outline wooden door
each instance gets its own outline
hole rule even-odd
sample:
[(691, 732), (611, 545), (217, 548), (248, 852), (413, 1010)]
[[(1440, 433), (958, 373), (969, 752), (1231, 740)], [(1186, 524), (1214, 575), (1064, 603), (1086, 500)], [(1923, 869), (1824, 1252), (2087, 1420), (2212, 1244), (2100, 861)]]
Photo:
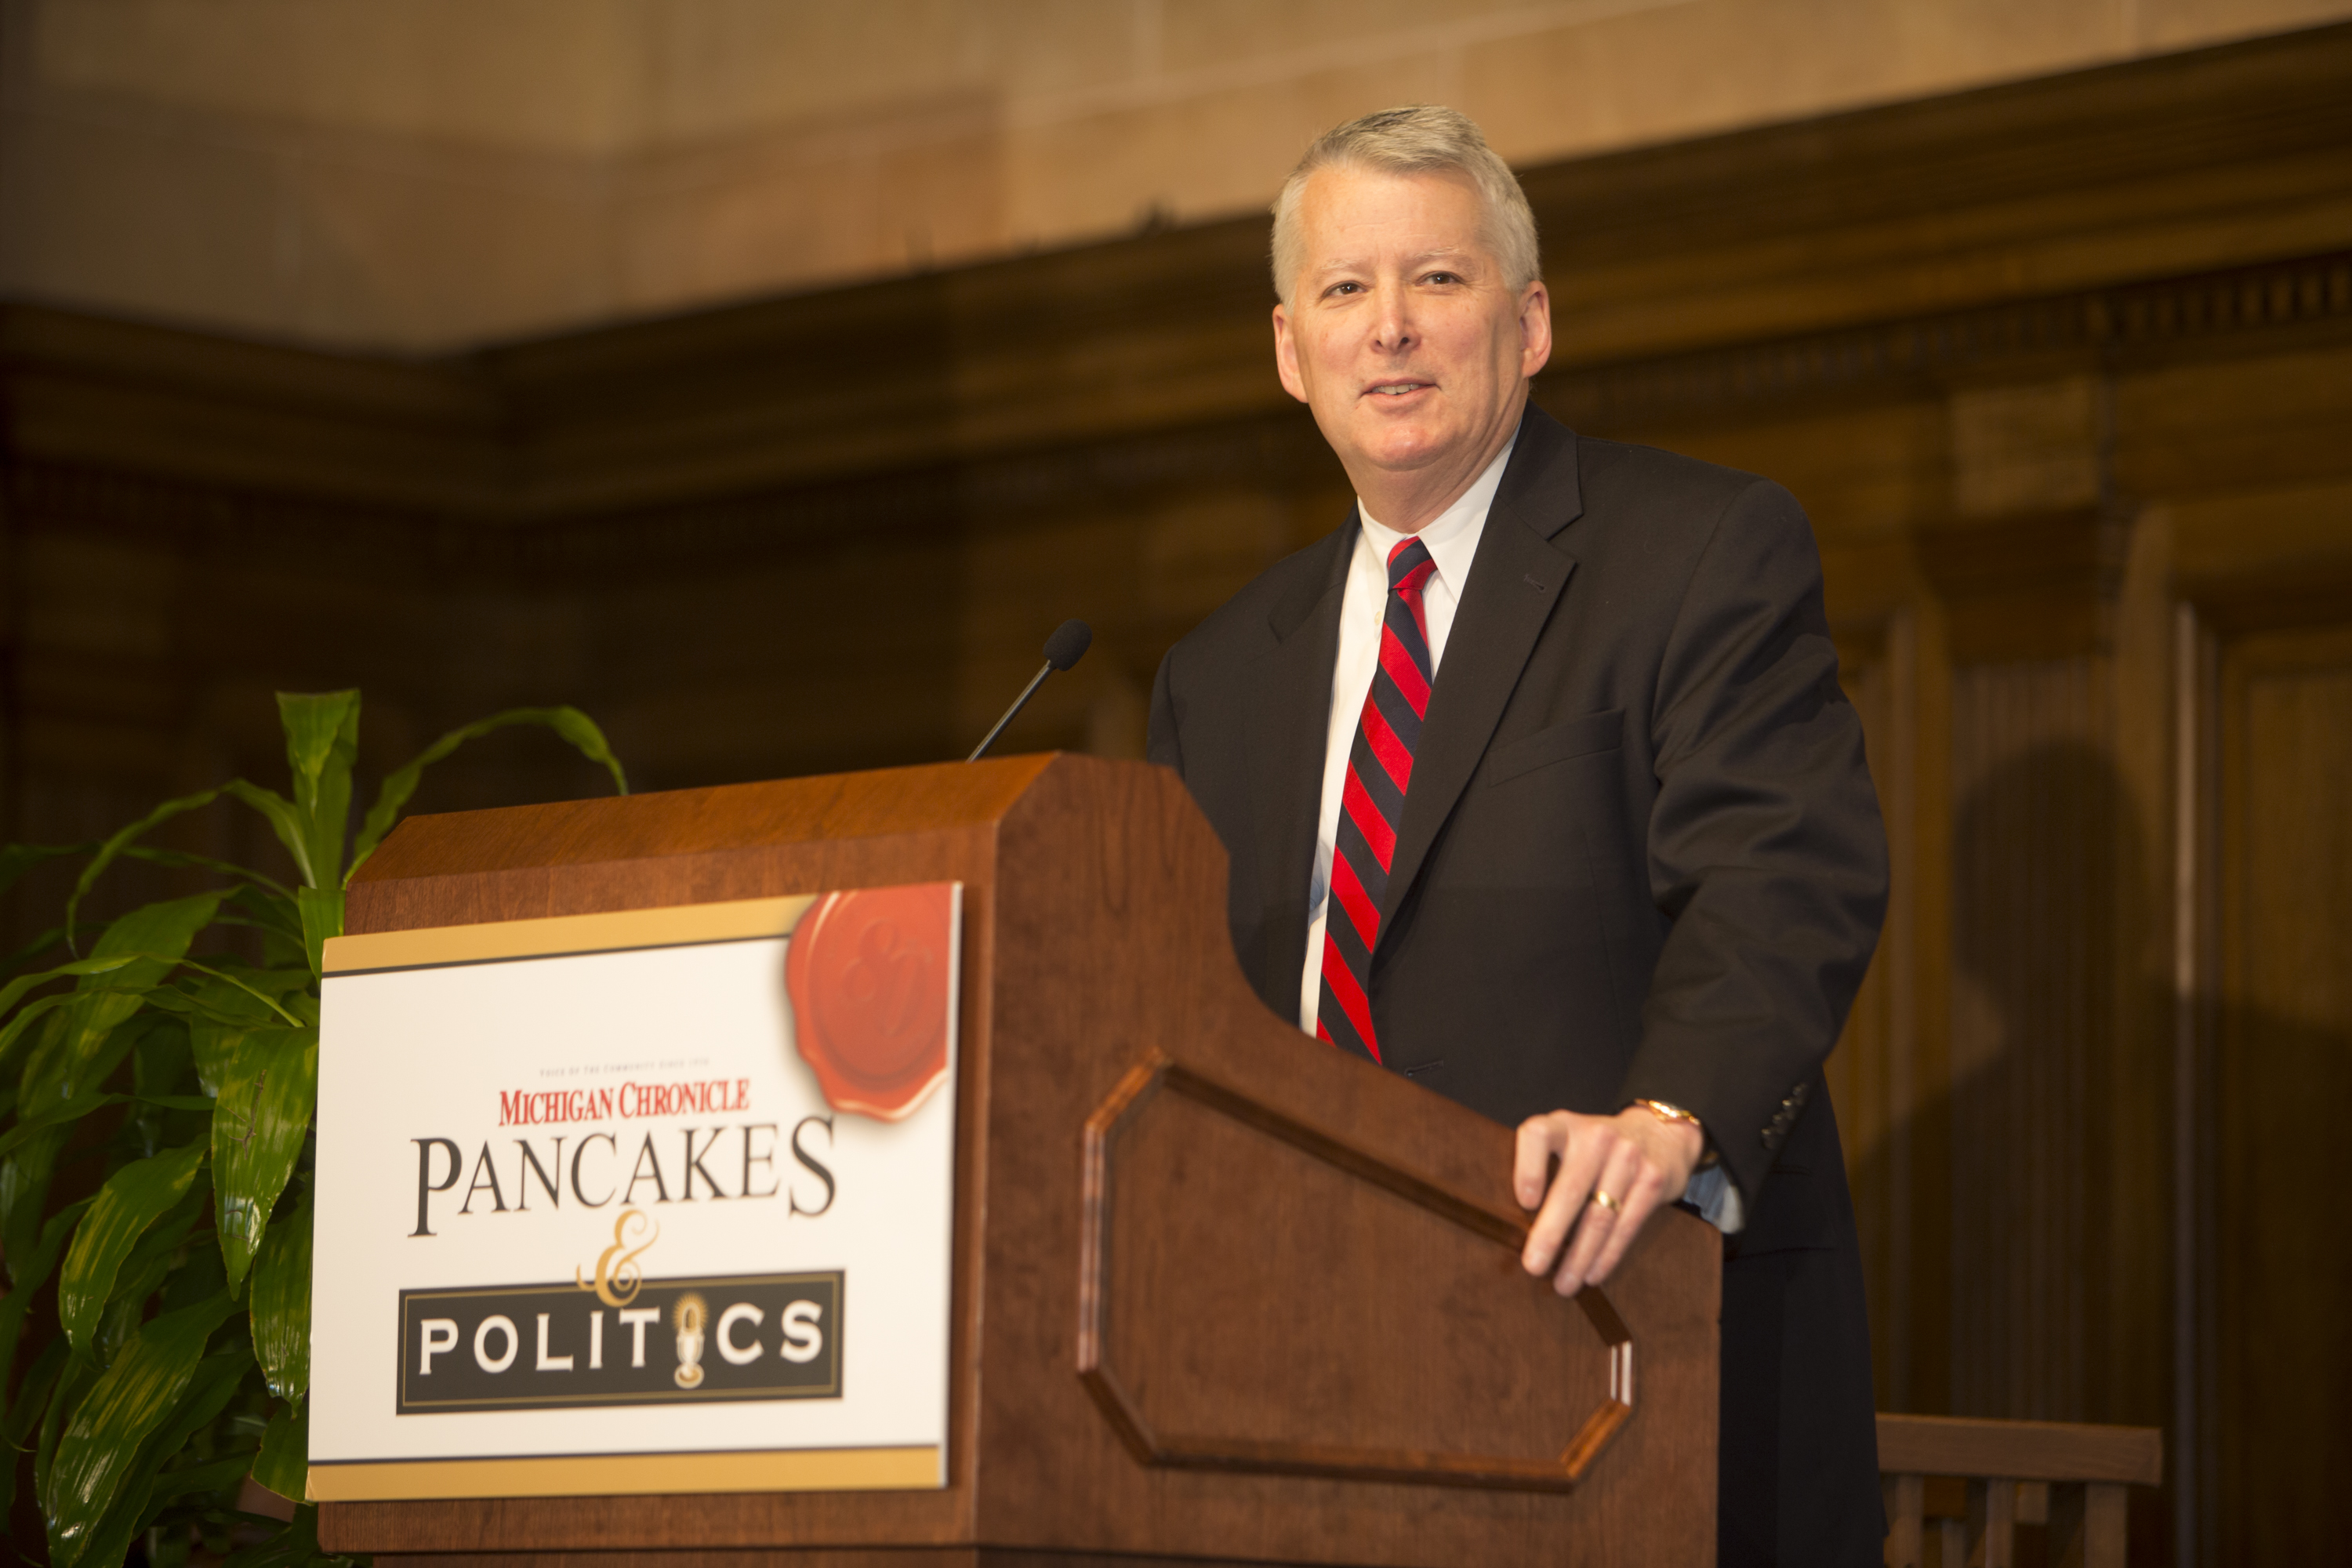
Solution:
[(2295, 1563), (2329, 1560), (2340, 1549), (2340, 1486), (2352, 1468), (2352, 1256), (2341, 1236), (2347, 1183), (2342, 1120), (2352, 1104), (2352, 626), (2253, 634), (2223, 644), (2220, 669), (2219, 979), (2210, 1021), (2211, 1235), (2206, 1249), (2214, 1311), (2207, 1352), (2213, 1424), (2206, 1449), (2213, 1492), (2205, 1536), (2218, 1563)]

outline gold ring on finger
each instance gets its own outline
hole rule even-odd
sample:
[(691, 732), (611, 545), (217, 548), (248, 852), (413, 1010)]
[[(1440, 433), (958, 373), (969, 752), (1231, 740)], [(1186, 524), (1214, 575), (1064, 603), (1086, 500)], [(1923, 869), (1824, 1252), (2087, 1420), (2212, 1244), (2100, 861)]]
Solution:
[(1591, 1202), (1612, 1213), (1618, 1212), (1620, 1208), (1619, 1200), (1605, 1191), (1597, 1188), (1591, 1194)]

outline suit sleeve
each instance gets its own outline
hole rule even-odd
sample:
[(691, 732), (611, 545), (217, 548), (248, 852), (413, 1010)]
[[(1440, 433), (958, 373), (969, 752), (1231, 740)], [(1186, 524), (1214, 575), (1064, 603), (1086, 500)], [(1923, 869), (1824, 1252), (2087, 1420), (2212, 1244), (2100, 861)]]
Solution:
[(1643, 1010), (1641, 1041), (1622, 1085), (1622, 1100), (1661, 1099), (1698, 1114), (1749, 1211), (1837, 1037), (1876, 943), (1887, 896), (1886, 843), (1856, 713), (1843, 693), (1823, 610), (1819, 557), (1802, 510), (1780, 487), (1758, 480), (1724, 510), (1689, 579), (1664, 650), (1651, 716), (1658, 787), (1645, 845), (1651, 897), (1672, 922)]
[(1181, 740), (1178, 731), (1177, 710), (1171, 689), (1171, 674), (1176, 651), (1171, 648), (1163, 658), (1155, 679), (1150, 711), (1147, 747), (1147, 760), (1174, 769), (1181, 778), (1183, 769)]

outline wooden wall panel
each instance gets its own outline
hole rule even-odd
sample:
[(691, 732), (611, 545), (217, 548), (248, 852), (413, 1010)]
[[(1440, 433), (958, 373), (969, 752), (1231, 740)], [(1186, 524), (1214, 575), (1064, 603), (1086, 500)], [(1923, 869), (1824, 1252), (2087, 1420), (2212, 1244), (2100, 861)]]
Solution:
[(1918, 1192), (1921, 1045), (1917, 1030), (1916, 766), (1916, 633), (1912, 617), (1901, 615), (1841, 637), (1843, 682), (1863, 722), (1881, 810), (1887, 823), (1894, 890), (1886, 931), (1825, 1071), (1844, 1143), (1867, 1279), (1874, 1379), (1882, 1405), (1906, 1409), (1917, 1394), (1912, 1353), (1917, 1336), (1916, 1232), (1912, 1212)]
[(2221, 675), (2221, 984), (2212, 1038), (2218, 1230), (2210, 1241), (2218, 1287), (2213, 1449), (2219, 1462), (2212, 1531), (2231, 1559), (2262, 1563), (2321, 1562), (2341, 1545), (2341, 1479), (2352, 1468), (2352, 1343), (2347, 1343), (2344, 1307), (2352, 1300), (2352, 1259), (2340, 1242), (2341, 1115), (2352, 1102), (2352, 816), (2344, 788), (2352, 773), (2352, 624), (2325, 630), (2250, 636), (2225, 647)]
[(1955, 1413), (2056, 1420), (2086, 1419), (2088, 1341), (2110, 1314), (2096, 1271), (2083, 1267), (2099, 1215), (2120, 1198), (2104, 1179), (2104, 1043), (2112, 1026), (2112, 952), (2124, 858), (2142, 853), (2127, 800), (2105, 751), (2101, 674), (2089, 658), (1970, 667), (1955, 673), (1953, 702), (1953, 1000), (1950, 1071), (1953, 1284), (1951, 1402)]

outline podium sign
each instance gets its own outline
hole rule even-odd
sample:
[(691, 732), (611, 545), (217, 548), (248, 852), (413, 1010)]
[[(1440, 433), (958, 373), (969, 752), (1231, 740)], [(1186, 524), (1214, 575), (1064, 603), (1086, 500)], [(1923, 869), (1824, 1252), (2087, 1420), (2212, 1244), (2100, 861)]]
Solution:
[(320, 1070), (310, 1488), (318, 1500), (941, 1487), (946, 1482), (961, 886), (941, 883), (348, 936), (328, 944)]

